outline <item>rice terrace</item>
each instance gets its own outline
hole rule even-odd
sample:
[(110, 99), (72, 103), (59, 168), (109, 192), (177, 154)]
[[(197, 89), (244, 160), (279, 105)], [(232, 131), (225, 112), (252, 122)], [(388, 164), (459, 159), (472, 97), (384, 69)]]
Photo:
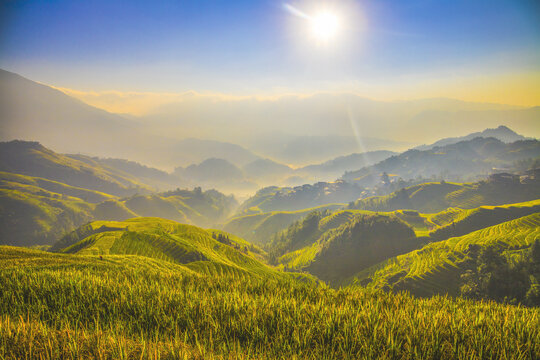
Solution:
[(540, 360), (540, 26), (540, 4), (534, 0), (452, 1), (398, 0), (124, 1), (13, 0), (0, 2), (0, 336), (0, 360), (111, 359), (314, 359)]

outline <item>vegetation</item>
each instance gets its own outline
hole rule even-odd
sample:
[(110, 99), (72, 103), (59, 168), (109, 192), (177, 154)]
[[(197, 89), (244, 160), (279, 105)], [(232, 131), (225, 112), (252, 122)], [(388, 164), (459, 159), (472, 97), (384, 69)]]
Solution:
[(540, 306), (540, 239), (538, 239), (526, 250), (511, 251), (514, 259), (518, 255), (517, 261), (511, 258), (510, 261), (494, 246), (482, 248), (478, 246), (469, 246), (470, 261), (467, 269), (461, 277), (462, 283), (460, 290), (463, 296), (475, 299), (492, 299), (500, 302), (519, 303), (531, 306)]
[(352, 181), (362, 186), (373, 186), (379, 182), (379, 175), (384, 172), (395, 175), (404, 179), (409, 179), (418, 177), (425, 178), (441, 178), (452, 181), (460, 181), (476, 178), (490, 174), (493, 168), (502, 168), (510, 166), (516, 161), (540, 157), (540, 140), (522, 140), (507, 144), (494, 138), (484, 138), (478, 137), (471, 140), (461, 141), (457, 143), (442, 146), (438, 146), (425, 150), (412, 149), (382, 161), (374, 165), (343, 174), (343, 180)]
[(0, 172), (0, 244), (27, 246), (51, 244), (70, 231), (92, 220), (124, 220), (139, 216), (159, 216), (169, 219), (206, 226), (210, 226), (219, 222), (226, 218), (236, 206), (236, 200), (231, 196), (226, 196), (214, 190), (202, 191), (199, 187), (192, 190), (176, 190), (150, 195), (135, 195), (131, 197), (120, 199), (114, 196), (96, 191), (78, 188), (58, 182), (36, 177)]
[(271, 262), (282, 264), (285, 269), (289, 269), (306, 271), (333, 285), (338, 285), (345, 279), (353, 275), (357, 272), (387, 258), (421, 246), (412, 228), (392, 214), (377, 214), (350, 210), (332, 213), (328, 211), (311, 213), (302, 220), (290, 225), (287, 230), (275, 236), (274, 240), (268, 247)]
[(438, 182), (425, 183), (410, 187), (404, 188), (385, 196), (376, 196), (358, 200), (348, 206), (350, 208), (377, 211), (392, 211), (402, 209), (410, 209), (428, 213), (440, 212), (452, 207), (464, 209), (469, 209), (485, 205), (501, 205), (526, 201), (540, 199), (540, 188), (537, 183), (523, 184), (518, 181), (503, 181), (491, 180), (474, 183), (460, 183)]
[(109, 255), (141, 255), (179, 264), (186, 264), (187, 268), (197, 271), (201, 269), (242, 274), (274, 276), (280, 275), (258, 260), (263, 254), (260, 249), (232, 235), (213, 231), (209, 231), (193, 226), (180, 224), (173, 221), (156, 218), (137, 218), (121, 222), (107, 221), (99, 221), (93, 222), (69, 234), (52, 247), (51, 251), (76, 254)]
[(223, 229), (228, 232), (233, 233), (249, 241), (259, 244), (264, 245), (271, 242), (275, 234), (284, 230), (292, 223), (302, 218), (313, 211), (323, 211), (327, 209), (332, 210), (340, 208), (344, 206), (340, 204), (330, 204), (312, 208), (305, 209), (294, 211), (276, 211), (246, 215), (234, 217), (224, 224)]
[(349, 282), (353, 284), (365, 286), (371, 289), (382, 289), (407, 290), (416, 295), (423, 296), (431, 296), (435, 294), (441, 294), (460, 295), (461, 280), (460, 276), (471, 269), (471, 262), (479, 251), (478, 247), (483, 248), (497, 245), (497, 251), (508, 256), (519, 250), (529, 248), (540, 235), (540, 211), (533, 214), (475, 231), (463, 236), (450, 238), (446, 240), (429, 243), (420, 249), (391, 258), (356, 274)]
[(14, 141), (0, 143), (0, 171), (44, 178), (80, 188), (94, 190), (113, 195), (122, 196), (132, 195), (138, 192), (150, 192), (151, 188), (129, 175), (101, 165), (89, 157), (84, 161), (56, 153), (35, 142), (14, 140)]
[(358, 198), (363, 190), (362, 188), (342, 181), (331, 182), (321, 182), (311, 185), (307, 184), (293, 188), (273, 186), (261, 189), (257, 193), (242, 204), (237, 215), (244, 215), (275, 211), (294, 211), (328, 204), (345, 203)]
[(238, 358), (374, 359), (409, 358), (436, 359), (536, 359), (540, 353), (539, 310), (492, 303), (442, 297), (415, 299), (406, 294), (372, 293), (357, 289), (334, 290), (285, 278), (238, 277), (232, 274), (212, 274), (198, 273), (179, 265), (142, 256), (109, 255), (91, 256), (53, 254), (9, 247), (0, 247), (0, 357), (5, 358), (146, 358)]

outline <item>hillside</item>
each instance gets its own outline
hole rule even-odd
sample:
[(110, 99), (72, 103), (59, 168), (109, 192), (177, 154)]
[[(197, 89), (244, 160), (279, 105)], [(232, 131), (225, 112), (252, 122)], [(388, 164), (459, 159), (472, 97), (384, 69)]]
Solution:
[(343, 173), (375, 164), (397, 154), (395, 152), (383, 150), (360, 153), (355, 153), (344, 156), (340, 156), (331, 160), (318, 164), (309, 165), (296, 169), (296, 173), (303, 174), (329, 181), (340, 177)]
[(121, 201), (127, 208), (140, 216), (162, 217), (167, 219), (184, 222), (191, 222), (200, 226), (210, 226), (226, 219), (237, 205), (236, 199), (232, 196), (227, 196), (215, 190), (202, 191), (200, 187), (190, 190), (185, 190), (179, 189), (162, 193), (147, 195), (136, 195)]
[(420, 150), (427, 150), (431, 149), (435, 147), (439, 147), (457, 143), (463, 141), (471, 140), (478, 137), (485, 138), (494, 138), (506, 143), (510, 143), (527, 139), (523, 136), (518, 134), (509, 128), (503, 125), (499, 126), (499, 127), (491, 129), (486, 129), (480, 132), (475, 132), (464, 136), (458, 137), (445, 138), (437, 141), (435, 143), (428, 145), (423, 145), (415, 147), (415, 149)]
[(249, 241), (259, 244), (264, 245), (270, 242), (274, 234), (286, 229), (289, 225), (314, 211), (322, 211), (327, 209), (334, 210), (344, 206), (340, 204), (322, 205), (318, 207), (305, 209), (294, 211), (277, 211), (253, 214), (234, 217), (226, 222), (223, 226), (223, 230), (237, 235)]
[(258, 180), (266, 184), (272, 181), (280, 181), (284, 178), (293, 174), (293, 169), (288, 166), (274, 161), (269, 159), (258, 159), (245, 165), (242, 169), (246, 177)]
[(503, 253), (528, 247), (540, 236), (540, 211), (533, 214), (475, 231), (463, 236), (450, 238), (446, 240), (431, 243), (417, 250), (387, 260), (354, 276), (351, 280), (352, 284), (365, 286), (375, 289), (383, 288), (397, 290), (406, 290), (416, 295), (423, 296), (431, 296), (435, 294), (445, 294), (458, 295), (461, 284), (460, 276), (465, 272), (473, 250), (477, 250), (476, 246), (483, 248), (490, 246), (496, 246), (499, 252)]
[(136, 179), (141, 182), (161, 191), (169, 190), (178, 187), (182, 186), (186, 183), (179, 177), (161, 170), (143, 165), (137, 162), (127, 160), (123, 159), (91, 157), (78, 154), (78, 155), (70, 154), (66, 156), (91, 164), (97, 163), (101, 166), (111, 170), (125, 174)]
[(98, 162), (88, 158), (84, 161), (56, 153), (36, 142), (16, 141), (0, 142), (0, 171), (44, 178), (64, 183), (72, 186), (94, 190), (117, 196), (125, 196), (143, 192), (148, 192), (152, 189), (147, 185), (141, 183), (136, 178), (108, 167), (101, 166)]
[(285, 358), (344, 359), (372, 358), (384, 353), (386, 358), (427, 358), (448, 359), (513, 358), (535, 359), (540, 352), (537, 340), (539, 315), (537, 310), (494, 303), (436, 297), (431, 299), (417, 299), (405, 294), (380, 293), (372, 294), (359, 289), (334, 290), (285, 278), (237, 276), (238, 272), (208, 272), (145, 256), (125, 255), (87, 255), (53, 254), (40, 251), (0, 246), (0, 340), (0, 356), (8, 358), (23, 358), (29, 353), (38, 358), (192, 358), (281, 359)]
[(228, 142), (204, 139), (192, 138), (186, 138), (174, 142), (170, 149), (171, 153), (176, 159), (176, 166), (186, 166), (195, 163), (199, 163), (210, 158), (218, 158), (226, 160), (236, 166), (241, 167), (258, 159), (258, 156), (253, 153), (249, 150), (239, 145)]
[(412, 228), (393, 214), (379, 214), (350, 210), (332, 212), (328, 211), (311, 213), (302, 220), (290, 225), (286, 231), (275, 235), (274, 239), (268, 248), (272, 261), (280, 264), (286, 269), (306, 271), (335, 286), (339, 284), (345, 279), (357, 272), (390, 257), (412, 250), (420, 246), (421, 242), (416, 237)]
[(469, 209), (484, 205), (500, 205), (540, 199), (540, 188), (537, 183), (522, 183), (518, 180), (507, 180), (489, 179), (491, 180), (474, 183), (452, 183), (448, 182), (432, 183), (425, 183), (405, 188), (385, 196), (377, 196), (360, 199), (349, 205), (350, 208), (377, 211), (392, 211), (400, 209), (409, 209), (427, 213), (439, 212), (451, 207)]
[(209, 158), (198, 164), (192, 164), (185, 168), (179, 167), (176, 168), (174, 173), (193, 181), (198, 182), (216, 183), (220, 182), (237, 181), (243, 179), (243, 174), (240, 169), (225, 159)]
[(58, 182), (36, 177), (0, 172), (0, 244), (5, 244), (23, 246), (51, 244), (66, 233), (89, 221), (96, 220), (123, 220), (139, 216), (159, 216), (169, 219), (205, 226), (209, 226), (223, 221), (238, 206), (234, 197), (224, 195), (214, 190), (202, 191), (199, 187), (192, 190), (177, 190), (149, 195), (135, 195), (124, 199), (96, 191), (74, 187)]
[(0, 188), (0, 244), (27, 246), (39, 244), (51, 244), (67, 232), (93, 219), (93, 210), (95, 205), (74, 197), (60, 194), (31, 186), (29, 186), (22, 191), (13, 189)]
[(86, 225), (61, 238), (50, 250), (56, 252), (86, 255), (136, 255), (183, 265), (188, 269), (200, 273), (235, 274), (239, 276), (279, 277), (284, 275), (273, 270), (255, 258), (262, 257), (264, 253), (241, 238), (214, 230), (205, 230), (197, 227), (159, 218), (134, 218), (122, 222), (108, 221), (97, 221)]
[(49, 86), (29, 80), (19, 75), (0, 69), (0, 114), (2, 118), (0, 125), (0, 141), (19, 139), (25, 139), (38, 141), (62, 152), (81, 152), (90, 153), (102, 156), (112, 155), (139, 159), (137, 155), (141, 155), (140, 147), (152, 140), (148, 133), (141, 132), (137, 124), (120, 116), (88, 105)]
[(238, 215), (243, 215), (275, 211), (294, 211), (318, 206), (327, 204), (346, 203), (358, 198), (363, 190), (361, 187), (341, 181), (334, 182), (320, 182), (312, 185), (308, 184), (294, 187), (283, 187), (271, 186), (262, 189), (243, 203), (238, 211)]
[[(330, 130), (328, 134), (314, 135), (303, 135), (306, 133), (291, 134), (278, 130), (256, 135), (254, 138), (246, 140), (250, 143), (250, 148), (257, 152), (271, 157), (281, 162), (298, 166), (305, 166), (308, 164), (317, 164), (322, 162), (330, 162), (336, 158), (347, 157), (348, 154), (354, 154), (360, 151), (377, 153), (380, 150), (390, 150), (403, 149), (412, 144), (404, 141), (396, 141), (382, 138), (366, 137), (358, 138), (350, 134), (350, 122), (347, 134), (336, 135)], [(291, 126), (285, 126), (281, 129), (287, 129)], [(314, 116), (320, 116), (320, 114), (314, 114)]]
[(513, 143), (506, 144), (499, 140), (492, 138), (476, 138), (470, 140), (426, 150), (410, 150), (382, 161), (375, 165), (366, 167), (355, 171), (345, 173), (342, 178), (347, 181), (351, 181), (366, 186), (372, 186), (379, 183), (380, 175), (385, 172), (404, 179), (437, 177), (452, 181), (459, 181), (463, 179), (474, 179), (480, 176), (485, 176), (491, 173), (493, 168), (502, 168), (512, 166), (516, 161), (540, 157), (540, 141), (534, 140), (517, 141)]

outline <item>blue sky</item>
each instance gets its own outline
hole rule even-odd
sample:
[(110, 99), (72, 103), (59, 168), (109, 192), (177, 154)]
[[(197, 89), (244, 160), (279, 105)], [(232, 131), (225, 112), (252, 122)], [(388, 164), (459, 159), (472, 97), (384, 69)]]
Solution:
[(484, 76), (538, 73), (540, 69), (540, 2), (533, 0), (455, 0), (289, 1), (288, 3), (308, 13), (319, 7), (334, 7), (343, 21), (343, 29), (332, 44), (321, 46), (305, 36), (305, 21), (284, 11), (284, 1), (205, 1), (110, 1), (95, 0), (77, 1), (12, 1), (1, 2), (0, 67), (42, 82), (75, 89), (100, 91), (113, 89), (121, 91), (177, 92), (191, 90), (241, 94), (298, 91), (350, 90), (368, 84), (364, 89), (383, 87), (388, 83), (414, 86), (421, 79), (476, 76), (480, 73)]

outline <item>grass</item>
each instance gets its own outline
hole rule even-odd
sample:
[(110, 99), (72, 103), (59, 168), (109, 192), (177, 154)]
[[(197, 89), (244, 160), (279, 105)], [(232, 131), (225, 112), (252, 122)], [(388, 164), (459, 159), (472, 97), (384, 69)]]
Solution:
[[(281, 277), (284, 273), (278, 272), (261, 262), (264, 257), (264, 252), (260, 249), (235, 236), (216, 230), (206, 230), (190, 225), (181, 224), (168, 220), (156, 218), (134, 218), (123, 222), (111, 221), (96, 221), (71, 234), (53, 247), (54, 251), (65, 253), (84, 255), (141, 255), (162, 261), (185, 265), (187, 268), (208, 273), (235, 273), (239, 275), (262, 277)], [(228, 237), (230, 244), (223, 244), (212, 237), (221, 234)]]
[(137, 358), (272, 359), (391, 359), (404, 358), (427, 359), (536, 359), (540, 353), (539, 311), (532, 309), (443, 297), (416, 299), (406, 294), (372, 293), (354, 288), (335, 290), (282, 278), (265, 279), (197, 274), (181, 265), (139, 256), (123, 256), (105, 255), (102, 260), (95, 256), (53, 254), (10, 247), (0, 247), (0, 359), (39, 358), (45, 359), (72, 358), (133, 359)]

